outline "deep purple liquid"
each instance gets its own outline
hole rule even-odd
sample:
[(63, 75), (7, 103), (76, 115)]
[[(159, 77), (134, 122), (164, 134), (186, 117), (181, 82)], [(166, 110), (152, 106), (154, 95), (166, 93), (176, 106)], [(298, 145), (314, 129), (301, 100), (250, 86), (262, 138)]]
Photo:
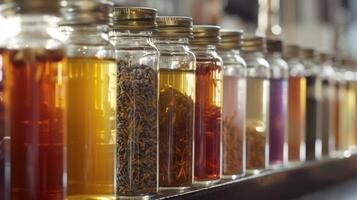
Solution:
[(270, 85), (270, 105), (269, 110), (270, 108), (269, 131), (269, 139), (270, 145), (269, 143), (270, 151), (269, 149), (270, 164), (275, 165), (279, 164), (283, 164), (284, 158), (284, 149), (285, 137), (287, 129), (287, 101), (288, 93), (287, 86), (288, 88), (287, 80), (283, 79), (272, 79)]

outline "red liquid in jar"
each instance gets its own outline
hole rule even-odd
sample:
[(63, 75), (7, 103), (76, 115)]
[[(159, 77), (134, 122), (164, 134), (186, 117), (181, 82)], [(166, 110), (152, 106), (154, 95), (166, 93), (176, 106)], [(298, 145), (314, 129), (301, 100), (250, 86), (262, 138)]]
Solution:
[(195, 128), (195, 181), (207, 181), (220, 179), (220, 154), (221, 136), (222, 124), (221, 120), (222, 114), (222, 85), (223, 73), (219, 65), (217, 65), (215, 61), (209, 60), (197, 60), (196, 77), (196, 93)]

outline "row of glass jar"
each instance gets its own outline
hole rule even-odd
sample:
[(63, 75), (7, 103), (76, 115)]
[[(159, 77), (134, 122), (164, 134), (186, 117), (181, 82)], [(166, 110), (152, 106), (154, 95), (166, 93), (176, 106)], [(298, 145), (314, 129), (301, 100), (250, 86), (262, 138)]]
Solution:
[[(6, 198), (17, 199), (63, 199), (66, 192), (69, 199), (93, 198), (115, 195), (124, 197), (153, 195), (158, 191), (158, 187), (182, 189), (190, 187), (194, 183), (207, 185), (218, 181), (222, 178), (234, 178), (253, 173), (283, 165), (289, 160), (297, 162), (319, 158), (323, 154), (327, 156), (334, 150), (333, 141), (337, 140), (337, 150), (346, 150), (349, 146), (350, 137), (357, 135), (354, 131), (356, 109), (356, 75), (339, 67), (336, 74), (325, 59), (322, 66), (315, 63), (313, 50), (304, 49), (300, 58), (298, 47), (287, 47), (286, 62), (282, 59), (282, 41), (253, 36), (242, 37), (242, 31), (222, 30), (216, 26), (192, 26), (192, 19), (188, 17), (156, 17), (157, 11), (149, 8), (113, 7), (113, 20), (108, 19), (111, 5), (93, 2), (92, 6), (81, 7), (77, 5), (67, 4), (62, 8), (63, 20), (59, 22), (62, 34), (58, 31), (56, 17), (27, 15), (11, 17), (6, 20), (14, 35), (6, 39), (2, 52), (3, 86), (4, 90), (3, 121), (6, 138), (10, 138), (10, 147), (5, 157), (9, 167), (5, 175), (8, 185)], [(108, 36), (108, 21), (113, 22)]]

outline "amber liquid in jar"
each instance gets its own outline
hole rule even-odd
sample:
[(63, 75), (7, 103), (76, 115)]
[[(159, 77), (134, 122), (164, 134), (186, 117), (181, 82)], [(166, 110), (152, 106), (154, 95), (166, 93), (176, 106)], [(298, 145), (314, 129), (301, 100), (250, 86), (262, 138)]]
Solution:
[(341, 150), (340, 149), (340, 140), (341, 134), (340, 127), (341, 129), (341, 124), (340, 119), (341, 121), (340, 112), (342, 99), (341, 94), (341, 90), (342, 88), (341, 83), (337, 82), (335, 86), (336, 91), (335, 102), (334, 100), (335, 105), (334, 122), (335, 131), (334, 140), (334, 147), (335, 151)]
[(222, 107), (223, 71), (217, 61), (202, 59), (197, 59), (196, 72), (196, 96), (195, 119), (195, 166), (194, 173), (196, 182), (206, 182), (215, 181), (220, 179), (220, 169), (221, 165), (220, 157), (222, 122)]
[(5, 150), (6, 146), (5, 146), (7, 141), (5, 138), (5, 115), (4, 94), (4, 81), (3, 70), (4, 56), (5, 50), (4, 48), (0, 48), (0, 68), (1, 72), (0, 77), (0, 198), (4, 198), (5, 190)]
[(68, 191), (69, 199), (79, 196), (83, 198), (95, 195), (99, 197), (103, 195), (114, 195), (114, 169), (116, 130), (115, 126), (116, 118), (116, 96), (117, 72), (116, 62), (110, 59), (90, 58), (75, 58), (68, 58), (68, 152)]
[(8, 50), (5, 57), (7, 61), (4, 65), (4, 69), (6, 78), (5, 87), (5, 105), (8, 121), (6, 127), (10, 134), (11, 138), (11, 195), (13, 200), (34, 199), (39, 200), (64, 199), (63, 177), (64, 171), (64, 150), (65, 128), (65, 99), (66, 89), (65, 78), (66, 74), (64, 60), (64, 50), (30, 49), (22, 49), (20, 50)]
[(195, 70), (171, 69), (160, 69), (159, 72), (159, 141), (159, 179), (160, 187), (177, 187), (179, 188), (191, 186), (193, 182), (193, 152), (194, 120), (195, 78)]
[(306, 77), (289, 77), (289, 95), (288, 100), (289, 98), (288, 104), (289, 114), (288, 118), (289, 122), (288, 127), (289, 128), (288, 135), (288, 145), (289, 161), (303, 161), (305, 157), (305, 123), (306, 101)]

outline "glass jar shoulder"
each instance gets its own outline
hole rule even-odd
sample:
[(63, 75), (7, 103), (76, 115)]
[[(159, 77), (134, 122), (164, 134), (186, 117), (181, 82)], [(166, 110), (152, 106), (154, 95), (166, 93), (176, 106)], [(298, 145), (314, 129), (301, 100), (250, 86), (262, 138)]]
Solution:
[(224, 75), (227, 76), (234, 76), (245, 77), (246, 75), (246, 63), (243, 58), (238, 54), (240, 53), (232, 52), (224, 52), (220, 51), (219, 54), (221, 57), (223, 61), (224, 67)]
[(159, 53), (159, 68), (162, 69), (174, 69), (189, 70), (193, 70), (195, 69), (196, 57), (194, 53), (192, 52), (187, 48), (183, 48), (179, 50), (163, 50), (162, 48), (158, 47)]
[(305, 67), (305, 70), (306, 76), (320, 76), (320, 72), (321, 72), (320, 68), (318, 64), (311, 60), (304, 60), (303, 63)]
[(267, 78), (270, 78), (270, 66), (268, 62), (261, 53), (245, 53), (241, 55), (243, 56), (242, 57), (245, 61), (247, 65), (247, 77)]
[(325, 64), (321, 64), (321, 75), (323, 78), (330, 79), (334, 79), (336, 74), (335, 71), (332, 66), (328, 63), (323, 63)]
[(286, 60), (289, 68), (289, 75), (292, 76), (305, 76), (305, 67), (299, 59), (293, 58), (292, 59), (288, 59)]
[(104, 40), (100, 43), (91, 44), (89, 43), (72, 43), (68, 41), (65, 43), (66, 45), (67, 56), (70, 58), (75, 57), (80, 57), (78, 58), (85, 57), (89, 57), (105, 59), (115, 59), (115, 50), (113, 46), (110, 42), (103, 39)]
[(288, 78), (289, 74), (289, 71), (287, 62), (280, 57), (272, 56), (267, 56), (267, 61), (269, 62), (271, 71), (271, 78), (277, 79), (284, 78)]
[(197, 50), (193, 50), (193, 52), (195, 55), (197, 64), (213, 64), (217, 66), (218, 67), (223, 68), (223, 61), (222, 59), (215, 50)]

